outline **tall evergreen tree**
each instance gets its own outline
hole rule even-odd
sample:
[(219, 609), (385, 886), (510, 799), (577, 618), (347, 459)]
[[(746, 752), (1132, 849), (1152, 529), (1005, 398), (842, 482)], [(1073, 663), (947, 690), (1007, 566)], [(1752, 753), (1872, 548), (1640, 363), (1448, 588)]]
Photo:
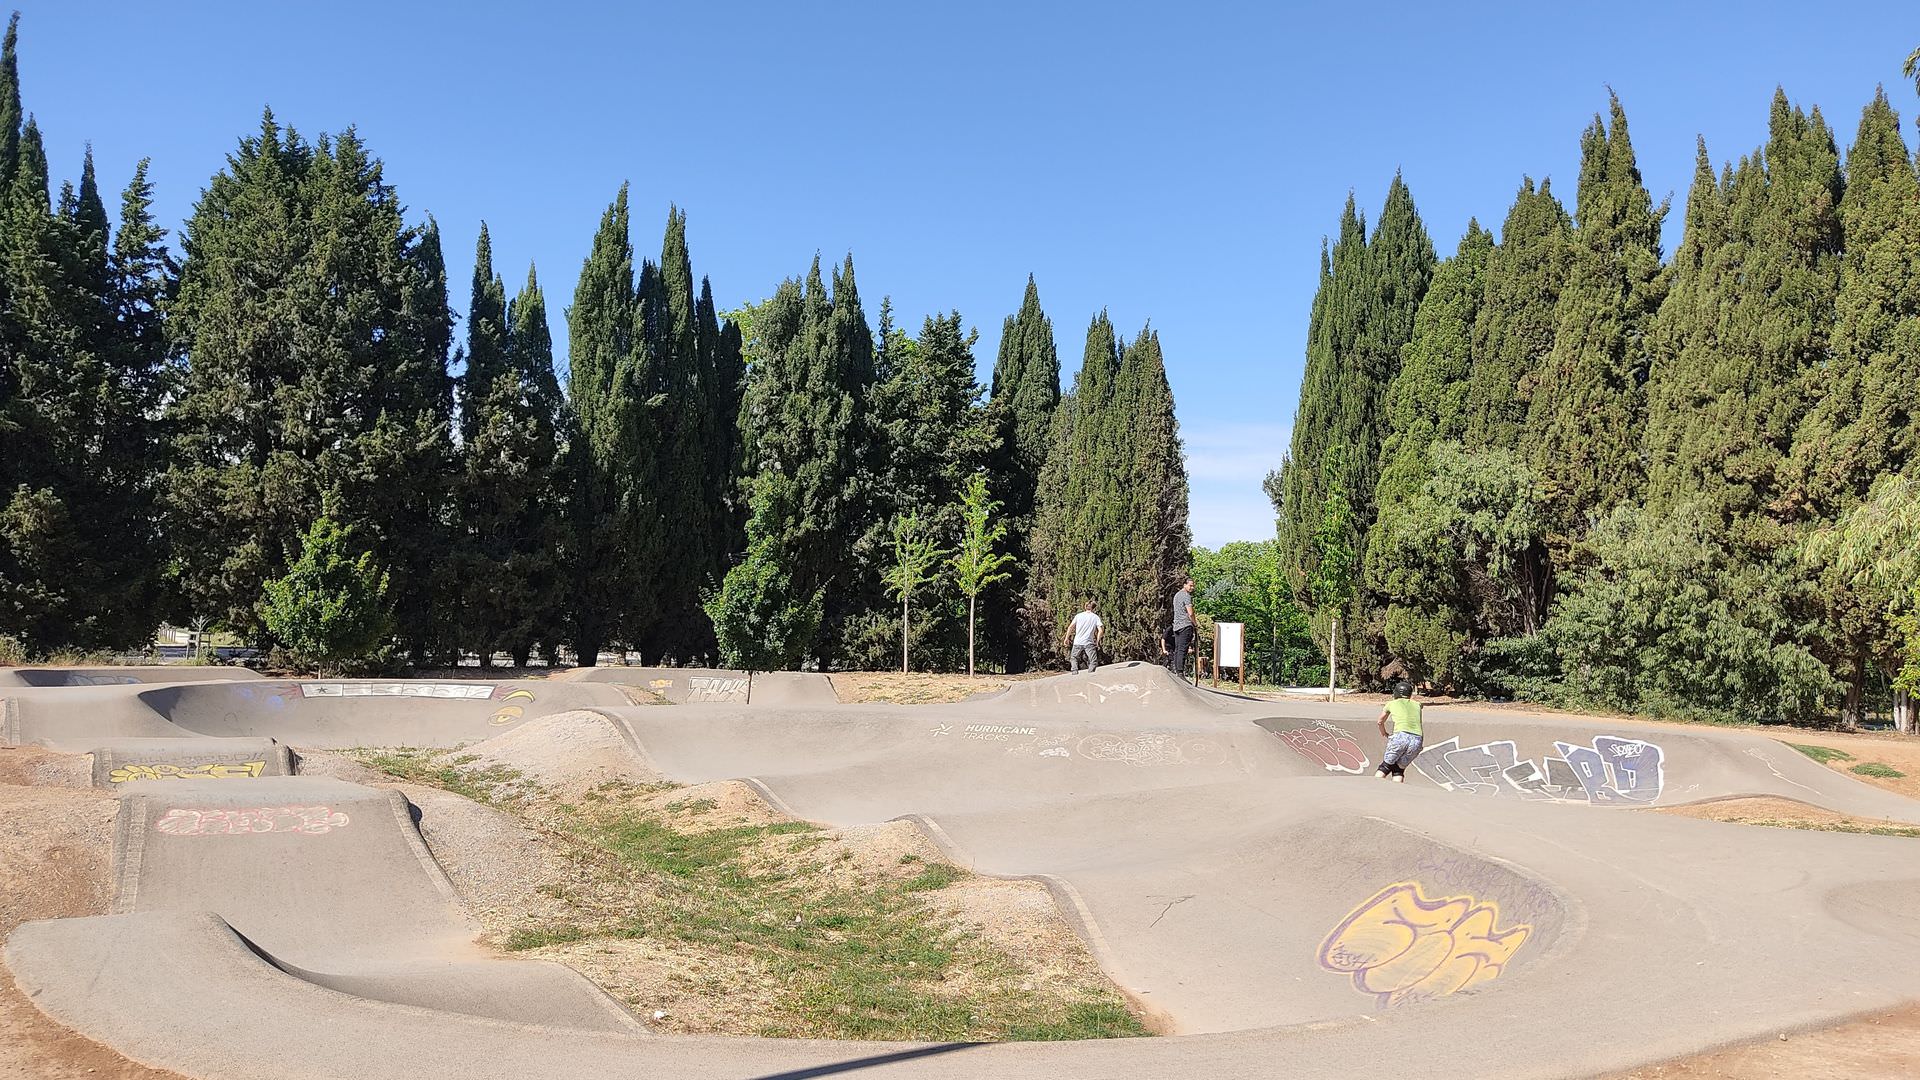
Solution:
[(643, 518), (655, 449), (648, 398), (647, 351), (634, 343), (637, 309), (626, 184), (604, 213), (567, 313), (569, 324), (569, 437), (573, 642), (580, 664), (594, 665), (601, 649), (616, 642), (631, 643), (651, 615), (652, 534)]
[(207, 186), (186, 228), (179, 294), (170, 306), (169, 337), (187, 357), (184, 386), (168, 411), (175, 433), (166, 489), (178, 574), (189, 608), (249, 635), (262, 629), (257, 607), (264, 581), (278, 577), (326, 494), (337, 495), (342, 526), (353, 528), (391, 571), (399, 632), (417, 657), (441, 636), (431, 575), (443, 509), (451, 389), (446, 367), (451, 325), (436, 231), (406, 225), (396, 193), (353, 132), (311, 145), (268, 115)]
[(1171, 600), (1187, 572), (1192, 540), (1189, 524), (1189, 491), (1183, 449), (1158, 334), (1148, 325), (1123, 351), (1114, 391), (1115, 406), (1106, 421), (1119, 453), (1118, 493), (1124, 501), (1125, 523), (1120, 530), (1121, 558), (1111, 566), (1119, 578), (1120, 598), (1109, 619), (1108, 646), (1120, 655), (1156, 657), (1162, 633), (1171, 623)]
[(1688, 230), (1703, 232), (1697, 248), (1690, 236), (1676, 260), (1672, 294), (1663, 305), (1654, 330), (1654, 364), (1648, 389), (1649, 504), (1657, 509), (1695, 501), (1724, 523), (1735, 545), (1766, 552), (1784, 542), (1781, 472), (1804, 407), (1806, 383), (1827, 355), (1840, 271), (1839, 205), (1842, 185), (1835, 140), (1817, 109), (1804, 114), (1778, 90), (1772, 103), (1769, 143), (1736, 171), (1723, 191), (1704, 170), (1704, 146), (1688, 211)]
[(1104, 310), (1091, 322), (1072, 394), (1061, 403), (1062, 415), (1054, 425), (1049, 455), (1039, 480), (1033, 537), (1034, 563), (1029, 589), (1030, 646), (1037, 655), (1058, 654), (1057, 643), (1071, 616), (1090, 598), (1103, 612), (1118, 613), (1124, 598), (1119, 571), (1124, 559), (1132, 507), (1120, 481), (1132, 468), (1132, 442), (1116, 419), (1121, 360), (1120, 343)]
[(1583, 530), (1590, 516), (1638, 496), (1642, 477), (1639, 440), (1647, 362), (1645, 334), (1666, 288), (1661, 265), (1660, 228), (1667, 206), (1655, 207), (1640, 177), (1622, 105), (1613, 95), (1608, 120), (1597, 115), (1583, 136), (1581, 172), (1567, 281), (1558, 301), (1554, 347), (1530, 383), (1528, 431), (1522, 446), (1545, 483), (1556, 528), (1564, 538)]
[(1553, 347), (1558, 299), (1565, 281), (1571, 245), (1571, 219), (1545, 179), (1537, 187), (1530, 178), (1525, 179), (1501, 229), (1500, 241), (1489, 257), (1485, 277), (1485, 292), (1473, 331), (1471, 372), (1465, 400), (1466, 444), (1476, 448), (1518, 449), (1525, 433), (1529, 403), (1525, 392)]
[(1429, 542), (1433, 514), (1425, 493), (1432, 471), (1429, 459), (1434, 443), (1462, 439), (1467, 423), (1465, 404), (1470, 386), (1473, 337), (1494, 245), (1492, 236), (1472, 221), (1453, 258), (1441, 264), (1417, 313), (1412, 337), (1403, 349), (1403, 364), (1387, 395), (1385, 437), (1375, 501), (1379, 517), (1368, 539), (1364, 565), (1366, 585), (1386, 607), (1383, 625), (1388, 653), (1428, 671), (1447, 669), (1470, 637), (1470, 616), (1457, 589), (1451, 588), (1456, 552)]
[(484, 667), (500, 649), (524, 666), (537, 643), (551, 649), (564, 638), (560, 623), (563, 579), (557, 553), (561, 545), (561, 492), (556, 425), (559, 399), (543, 296), (531, 269), (525, 287), (509, 308), (502, 280), (494, 273), (490, 239), (484, 224), (476, 252), (473, 298), (468, 321), (467, 367), (460, 381), (461, 471), (457, 488), (459, 572), (447, 595), (461, 597), (461, 645), (477, 652)]
[(1026, 591), (1032, 560), (1032, 534), (1039, 476), (1047, 457), (1053, 420), (1061, 399), (1059, 358), (1051, 321), (1042, 310), (1034, 280), (1030, 276), (1020, 309), (1004, 323), (991, 385), (991, 403), (1001, 445), (993, 467), (993, 492), (1004, 505), (1004, 522), (1008, 530), (1006, 551), (1013, 557), (1006, 580), (990, 588), (990, 606), (986, 624), (989, 653), (998, 656), (1011, 672), (1023, 670), (1031, 663), (1016, 606)]
[(713, 407), (706, 398), (712, 388), (701, 352), (703, 332), (686, 237), (686, 215), (676, 207), (669, 210), (658, 273), (651, 278), (651, 293), (640, 300), (652, 315), (650, 332), (653, 355), (651, 394), (659, 400), (657, 472), (652, 486), (660, 516), (674, 524), (672, 542), (662, 554), (663, 567), (656, 578), (658, 608), (645, 651), (685, 661), (710, 656), (713, 646), (712, 627), (700, 601), (719, 581), (709, 576), (716, 564), (713, 548), (723, 542), (710, 509), (726, 492), (712, 487), (710, 442), (721, 434), (712, 430)]

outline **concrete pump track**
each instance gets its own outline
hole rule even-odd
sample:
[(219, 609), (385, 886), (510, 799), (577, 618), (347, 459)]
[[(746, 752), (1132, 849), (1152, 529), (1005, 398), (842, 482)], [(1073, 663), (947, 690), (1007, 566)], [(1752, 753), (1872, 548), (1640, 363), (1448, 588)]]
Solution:
[[(628, 669), (529, 682), (275, 681), (217, 669), (0, 671), (0, 738), (94, 755), (95, 783), (119, 790), (113, 914), (23, 924), (6, 943), (5, 960), (21, 989), (53, 1019), (139, 1062), (208, 1080), (413, 1078), (910, 1076), (917, 1077), (1563, 1077), (1595, 1074), (1842, 1019), (1920, 997), (1920, 851), (1910, 839), (1749, 828), (1640, 810), (1737, 795), (1778, 795), (1861, 817), (1920, 823), (1920, 804), (1848, 779), (1759, 734), (1429, 709), (1428, 747), (1401, 786), (1371, 778), (1380, 743), (1366, 705), (1254, 701), (1192, 689), (1150, 665), (1116, 665), (946, 706), (838, 705), (823, 677)], [(1042, 879), (1112, 979), (1174, 1034), (1160, 1038), (1071, 1043), (913, 1045), (659, 1036), (567, 967), (485, 953), (400, 794), (298, 772), (298, 748), (482, 744), (493, 758), (586, 730), (639, 773), (687, 783), (744, 778), (791, 815), (837, 827), (908, 816), (975, 872)], [(683, 705), (634, 707), (615, 681), (637, 685)]]

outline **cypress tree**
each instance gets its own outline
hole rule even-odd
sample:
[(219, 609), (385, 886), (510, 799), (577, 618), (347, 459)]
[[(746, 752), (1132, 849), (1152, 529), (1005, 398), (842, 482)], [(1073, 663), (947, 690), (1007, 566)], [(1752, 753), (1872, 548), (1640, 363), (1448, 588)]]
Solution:
[(452, 392), (446, 368), (451, 322), (436, 229), (407, 226), (395, 191), (352, 132), (311, 146), (269, 114), (207, 186), (185, 231), (179, 294), (169, 308), (168, 335), (187, 358), (183, 387), (168, 410), (175, 432), (166, 488), (178, 577), (189, 607), (247, 635), (262, 630), (257, 607), (264, 582), (277, 576), (329, 493), (337, 499), (339, 521), (372, 545), (376, 560), (391, 569), (398, 631), (416, 658), (443, 644), (444, 613), (433, 610), (435, 561), (441, 548)]
[(999, 448), (992, 470), (991, 492), (1003, 505), (1003, 521), (1008, 531), (1004, 549), (1013, 559), (1006, 579), (990, 587), (986, 631), (989, 652), (999, 657), (1011, 672), (1023, 670), (1031, 663), (1016, 602), (1026, 593), (1032, 562), (1032, 537), (1039, 476), (1047, 457), (1054, 417), (1061, 400), (1059, 359), (1052, 324), (1042, 308), (1031, 274), (1019, 312), (1005, 320), (992, 378), (990, 405), (998, 428)]
[[(1654, 367), (1648, 389), (1649, 505), (1659, 510), (1694, 501), (1723, 523), (1735, 545), (1765, 552), (1784, 543), (1781, 470), (1804, 407), (1806, 381), (1825, 358), (1839, 284), (1841, 175), (1833, 136), (1817, 109), (1808, 116), (1777, 91), (1772, 104), (1769, 144), (1736, 169), (1724, 191), (1704, 171), (1704, 146), (1688, 211), (1689, 233), (1700, 228), (1703, 242), (1679, 253), (1672, 291), (1655, 326)], [(1707, 203), (1696, 215), (1695, 198)]]
[(1555, 527), (1563, 539), (1584, 528), (1590, 516), (1638, 496), (1642, 477), (1639, 434), (1643, 412), (1642, 386), (1648, 362), (1643, 338), (1666, 288), (1661, 266), (1660, 229), (1667, 206), (1654, 207), (1638, 170), (1623, 108), (1613, 95), (1608, 121), (1597, 116), (1583, 135), (1581, 172), (1567, 281), (1558, 301), (1554, 347), (1530, 384), (1528, 426), (1522, 445), (1546, 486)]
[(1527, 388), (1552, 349), (1560, 291), (1564, 285), (1571, 246), (1571, 219), (1544, 179), (1536, 190), (1532, 178), (1525, 179), (1503, 224), (1499, 242), (1488, 259), (1484, 295), (1473, 330), (1472, 365), (1465, 403), (1465, 445), (1515, 450), (1523, 440), (1528, 410)]
[(633, 336), (637, 310), (626, 184), (603, 215), (568, 311), (571, 503), (573, 644), (582, 665), (595, 665), (600, 650), (640, 626), (647, 601), (643, 590), (652, 555), (638, 539), (641, 484), (650, 479), (652, 442), (646, 424), (646, 379), (636, 377)]
[(1453, 657), (1465, 643), (1470, 619), (1455, 584), (1458, 553), (1433, 543), (1429, 535), (1434, 515), (1426, 497), (1431, 451), (1437, 441), (1457, 442), (1465, 434), (1474, 336), (1494, 245), (1492, 236), (1472, 220), (1454, 256), (1439, 266), (1415, 318), (1413, 334), (1403, 349), (1403, 363), (1387, 394), (1385, 437), (1375, 501), (1379, 517), (1368, 538), (1364, 567), (1366, 585), (1386, 607), (1383, 624), (1388, 651), (1422, 674), (1450, 673)]
[(1125, 524), (1118, 529), (1121, 556), (1110, 568), (1118, 577), (1120, 597), (1109, 618), (1108, 646), (1118, 656), (1156, 657), (1162, 632), (1171, 624), (1171, 599), (1188, 570), (1192, 539), (1189, 524), (1189, 487), (1172, 394), (1158, 335), (1149, 325), (1123, 351), (1114, 391), (1115, 406), (1106, 422), (1118, 437), (1117, 502), (1125, 501)]
[(1875, 476), (1909, 469), (1920, 449), (1920, 407), (1915, 404), (1914, 387), (1920, 386), (1920, 276), (1913, 269), (1920, 261), (1920, 177), (1901, 134), (1897, 115), (1882, 90), (1865, 110), (1847, 160), (1847, 185), (1839, 207), (1846, 242), (1828, 363), (1808, 378), (1813, 402), (1796, 435), (1788, 471), (1793, 481), (1786, 496), (1802, 515), (1831, 521), (1863, 497)]
[(462, 599), (462, 644), (477, 651), (483, 667), (502, 649), (523, 667), (536, 644), (545, 644), (550, 655), (561, 639), (561, 574), (556, 552), (561, 547), (557, 432), (559, 398), (543, 297), (531, 268), (526, 285), (509, 308), (503, 283), (493, 270), (490, 239), (484, 225), (476, 252), (473, 301), (468, 322), (468, 364), (460, 385), (462, 441), (458, 500), (461, 570), (447, 592)]
[(1120, 612), (1124, 595), (1120, 576), (1132, 507), (1120, 481), (1132, 464), (1132, 448), (1115, 410), (1121, 362), (1120, 344), (1104, 310), (1091, 321), (1072, 394), (1061, 403), (1062, 416), (1054, 425), (1049, 455), (1039, 479), (1034, 534), (1034, 567), (1027, 606), (1032, 627), (1030, 645), (1037, 655), (1059, 655), (1058, 643), (1070, 617), (1090, 598), (1107, 614)]
[[(783, 609), (818, 595), (823, 628), (809, 643), (823, 667), (839, 654), (841, 630), (878, 588), (873, 575), (861, 575), (862, 557), (846, 540), (867, 535), (872, 525), (872, 497), (861, 471), (873, 458), (864, 410), (874, 368), (873, 341), (861, 308), (851, 257), (833, 271), (830, 294), (816, 258), (804, 282), (788, 279), (759, 311), (756, 334), (765, 358), (751, 385), (743, 410), (755, 511), (748, 530), (749, 549), (782, 564)], [(762, 490), (779, 476), (779, 496)], [(745, 563), (728, 574), (744, 573)]]
[(15, 11), (10, 17), (4, 39), (0, 44), (0, 192), (6, 191), (11, 185), (19, 160), (23, 113), (17, 54), (19, 12)]
[(657, 576), (658, 609), (646, 652), (671, 655), (683, 661), (710, 655), (713, 645), (711, 627), (700, 598), (718, 584), (708, 577), (716, 563), (712, 548), (720, 542), (710, 508), (725, 492), (711, 487), (709, 443), (718, 435), (711, 430), (712, 405), (706, 399), (709, 387), (700, 350), (702, 332), (682, 210), (670, 207), (658, 271), (651, 280), (651, 294), (642, 300), (655, 314), (651, 346), (654, 351), (651, 392), (658, 400), (658, 471), (652, 488), (660, 516), (674, 524), (670, 560)]

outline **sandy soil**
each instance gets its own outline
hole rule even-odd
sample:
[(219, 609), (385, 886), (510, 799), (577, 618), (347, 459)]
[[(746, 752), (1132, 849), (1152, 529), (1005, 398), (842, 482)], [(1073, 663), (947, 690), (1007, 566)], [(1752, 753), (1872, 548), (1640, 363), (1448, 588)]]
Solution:
[(1920, 1003), (1830, 1028), (1769, 1039), (1618, 1074), (1606, 1080), (1776, 1080), (1907, 1080), (1920, 1075)]
[(1881, 829), (1893, 831), (1903, 835), (1920, 835), (1920, 829), (1904, 823), (1852, 817), (1794, 799), (1768, 796), (1719, 799), (1659, 809), (1650, 812), (1756, 826), (1795, 827), (1832, 831), (1863, 832)]
[(830, 680), (837, 695), (843, 703), (933, 704), (963, 701), (977, 694), (995, 693), (1007, 689), (1013, 682), (1045, 676), (1053, 672), (1040, 672), (1013, 676), (981, 674), (971, 677), (961, 674), (881, 672), (837, 672), (830, 675)]
[[(0, 939), (26, 920), (104, 914), (110, 901), (109, 856), (116, 800), (93, 791), (45, 786), (18, 786), (21, 780), (68, 775), (86, 767), (85, 755), (59, 755), (32, 749), (0, 748), (0, 816), (8, 825), (0, 834)], [(176, 1074), (145, 1067), (62, 1027), (37, 1010), (0, 965), (0, 1076), (54, 1080), (181, 1080)]]

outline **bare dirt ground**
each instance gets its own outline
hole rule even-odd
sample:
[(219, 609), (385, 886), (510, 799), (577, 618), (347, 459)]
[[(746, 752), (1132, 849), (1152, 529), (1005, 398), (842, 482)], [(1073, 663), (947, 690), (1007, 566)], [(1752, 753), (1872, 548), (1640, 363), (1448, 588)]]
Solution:
[(1764, 796), (1720, 799), (1660, 809), (1653, 812), (1746, 825), (1799, 828), (1820, 831), (1872, 833), (1920, 838), (1920, 829), (1903, 823), (1851, 817), (1793, 799)]
[[(0, 748), (0, 815), (8, 824), (0, 833), (0, 939), (24, 921), (105, 913), (109, 900), (109, 850), (116, 800), (89, 790), (23, 785), (73, 771), (71, 756), (30, 749)], [(47, 1080), (182, 1080), (176, 1074), (145, 1067), (64, 1028), (37, 1010), (0, 964), (0, 1077)]]
[(886, 703), (906, 705), (944, 703), (962, 701), (978, 694), (995, 693), (1006, 689), (1017, 681), (1044, 676), (1047, 672), (1018, 675), (981, 674), (970, 677), (963, 674), (878, 672), (837, 672), (830, 675), (830, 680), (837, 695), (843, 703)]
[(1775, 1080), (1907, 1080), (1920, 1075), (1920, 1005), (1911, 1005), (1826, 1029), (1787, 1035), (1621, 1073), (1606, 1080)]

